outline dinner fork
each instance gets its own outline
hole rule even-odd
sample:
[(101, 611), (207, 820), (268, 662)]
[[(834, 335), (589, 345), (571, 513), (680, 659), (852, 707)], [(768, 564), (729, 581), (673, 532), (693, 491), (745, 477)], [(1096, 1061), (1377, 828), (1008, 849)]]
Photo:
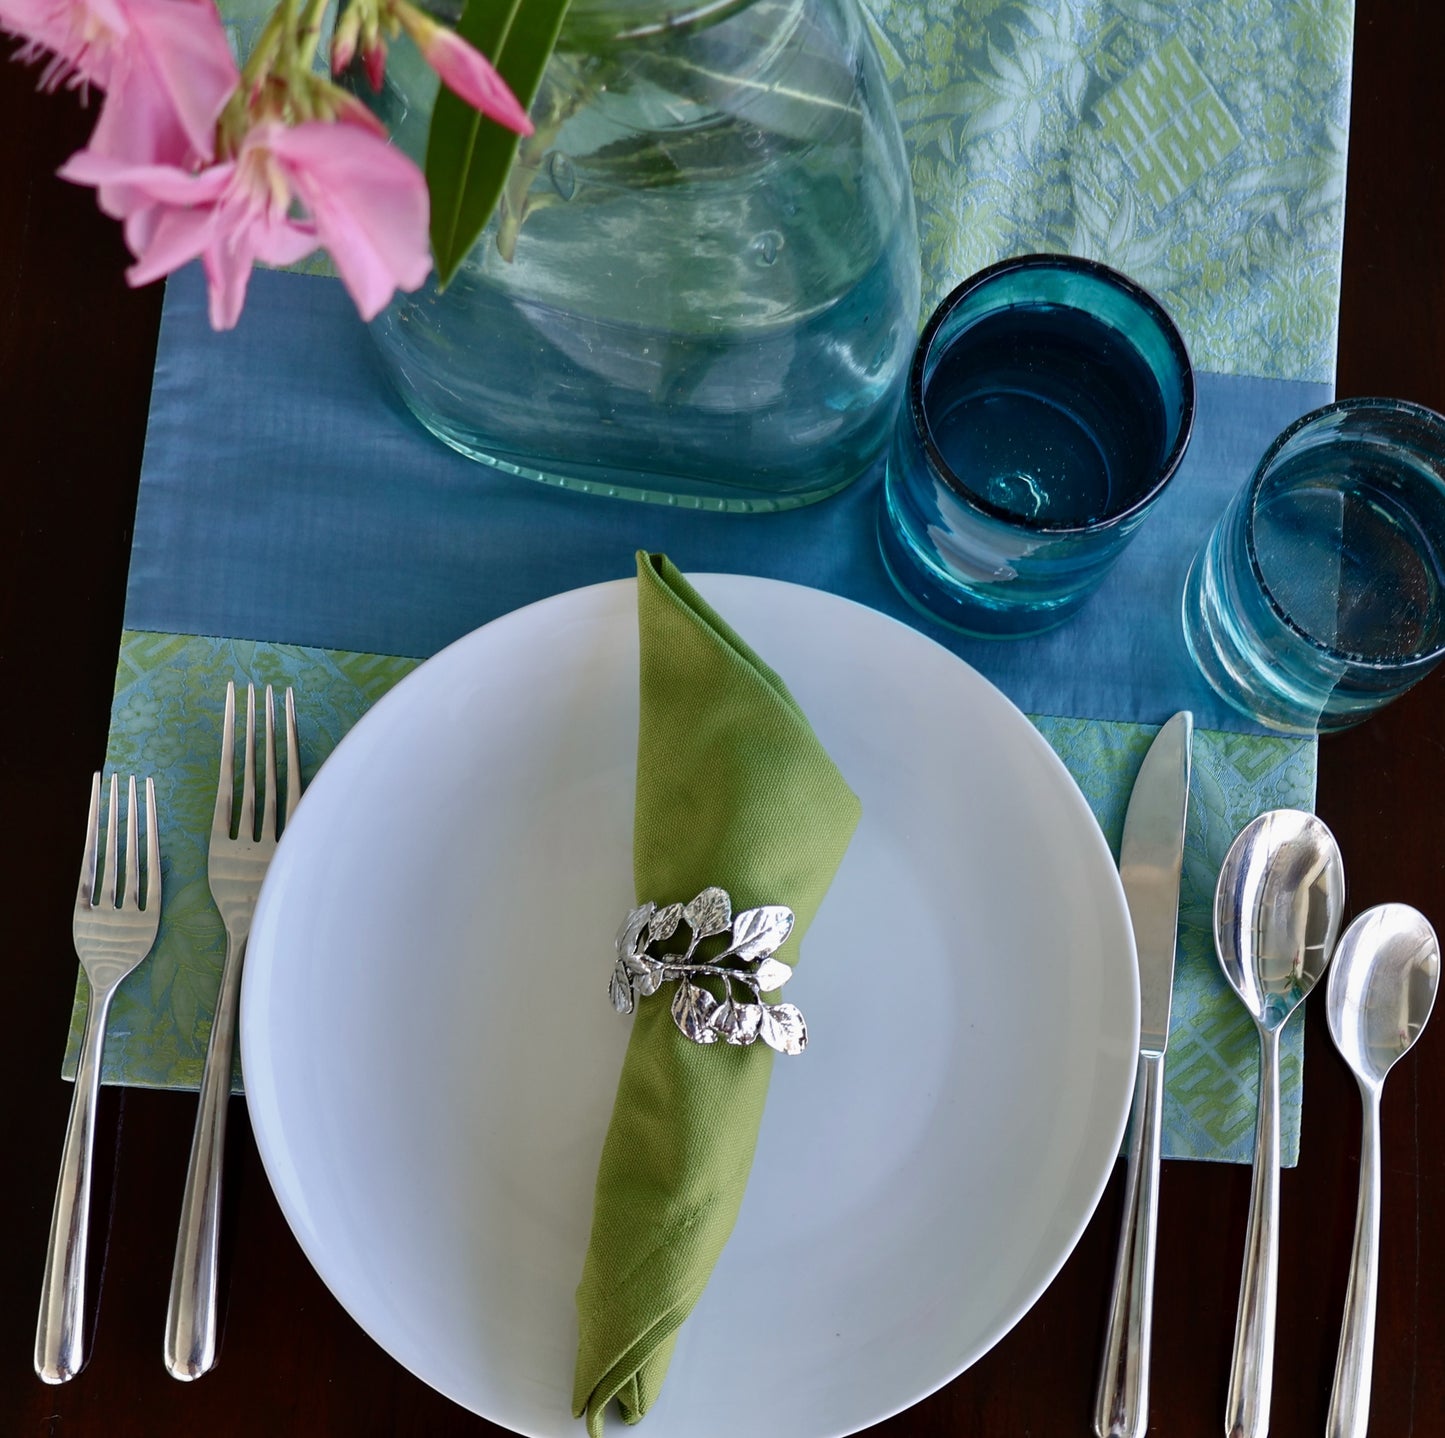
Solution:
[[(264, 785), (261, 808), (257, 813), (255, 774), (255, 688), (248, 684), (241, 801), (233, 838), (235, 684), (227, 683), (218, 787), (208, 855), (208, 883), (226, 929), (226, 948), (217, 1003), (207, 1049), (175, 1252), (166, 1322), (164, 1356), (167, 1369), (174, 1378), (187, 1382), (206, 1373), (215, 1363), (217, 1331), (217, 1265), (223, 1155), (241, 971), (258, 893), (278, 841), (277, 780), (272, 687), (266, 686), (264, 705)], [(284, 696), (286, 761), (285, 822), (288, 826), (300, 796), (301, 779), (293, 692), (288, 687)]]
[(137, 778), (129, 777), (123, 889), (119, 890), (118, 779), (111, 775), (102, 867), (99, 840), (101, 774), (96, 772), (92, 781), (86, 840), (73, 919), (73, 938), (90, 993), (52, 1217), (36, 1332), (34, 1367), (45, 1383), (64, 1383), (79, 1373), (85, 1362), (84, 1325), (92, 1150), (108, 1009), (117, 987), (148, 955), (158, 931), (162, 882), (153, 780), (145, 779), (146, 819), (145, 893), (142, 900), (138, 842)]

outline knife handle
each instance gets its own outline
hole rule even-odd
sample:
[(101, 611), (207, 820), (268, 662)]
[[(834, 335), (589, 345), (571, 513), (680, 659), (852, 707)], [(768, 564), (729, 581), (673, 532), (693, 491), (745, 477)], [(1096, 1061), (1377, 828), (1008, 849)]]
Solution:
[(1148, 1426), (1148, 1392), (1163, 1096), (1163, 1054), (1142, 1053), (1139, 1057), (1133, 1106), (1133, 1129), (1127, 1167), (1124, 1206), (1107, 1329), (1094, 1410), (1094, 1430), (1098, 1438), (1143, 1438)]

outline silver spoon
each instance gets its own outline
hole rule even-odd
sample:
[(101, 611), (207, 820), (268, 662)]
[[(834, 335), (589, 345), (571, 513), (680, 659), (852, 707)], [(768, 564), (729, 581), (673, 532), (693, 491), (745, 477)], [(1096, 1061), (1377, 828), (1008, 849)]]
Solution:
[(1359, 1082), (1363, 1109), (1358, 1207), (1349, 1281), (1326, 1432), (1329, 1438), (1363, 1438), (1368, 1424), (1377, 1289), (1381, 1185), (1380, 1162), (1380, 1101), (1384, 1080), (1391, 1066), (1413, 1045), (1431, 1013), (1439, 981), (1440, 952), (1436, 934), (1424, 915), (1404, 904), (1385, 904), (1362, 913), (1344, 932), (1335, 955), (1327, 991), (1327, 1018), (1334, 1042)]
[(1279, 1034), (1286, 1021), (1323, 974), (1336, 942), (1344, 894), (1343, 866), (1335, 840), (1326, 826), (1310, 813), (1277, 809), (1258, 816), (1238, 835), (1225, 857), (1216, 892), (1214, 922), (1216, 951), (1224, 974), (1255, 1020), (1261, 1043), (1260, 1081), (1251, 1197), (1224, 1430), (1232, 1438), (1263, 1438), (1268, 1429), (1272, 1381), (1276, 1303), (1280, 1142), (1279, 1119)]

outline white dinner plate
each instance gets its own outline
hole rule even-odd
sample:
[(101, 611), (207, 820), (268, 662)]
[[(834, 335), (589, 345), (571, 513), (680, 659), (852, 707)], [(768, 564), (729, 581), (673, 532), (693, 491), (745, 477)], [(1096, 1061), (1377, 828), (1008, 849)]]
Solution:
[[(992, 686), (941, 647), (888, 617), (830, 594), (765, 579), (708, 574), (697, 587), (784, 678), (862, 804), (863, 819), (803, 948), (789, 996), (809, 1018), (808, 1052), (776, 1061), (754, 1168), (735, 1232), (680, 1338), (662, 1396), (644, 1423), (649, 1438), (736, 1438), (741, 1404), (749, 1438), (825, 1438), (855, 1431), (911, 1404), (969, 1366), (1027, 1311), (1064, 1262), (1093, 1211), (1118, 1150), (1132, 1090), (1139, 1001), (1128, 909), (1106, 843), (1072, 778), (1032, 725)], [(633, 901), (630, 857), (637, 716), (636, 584), (623, 580), (556, 596), (485, 625), (418, 668), (361, 720), (322, 767), (281, 844), (260, 899), (245, 968), (241, 1038), (251, 1117), (269, 1178), (304, 1251), (343, 1306), (390, 1355), (457, 1403), (525, 1435), (581, 1435), (569, 1409), (577, 1331), (573, 1297), (587, 1243), (594, 1176), (630, 1024), (607, 1000), (616, 926)]]

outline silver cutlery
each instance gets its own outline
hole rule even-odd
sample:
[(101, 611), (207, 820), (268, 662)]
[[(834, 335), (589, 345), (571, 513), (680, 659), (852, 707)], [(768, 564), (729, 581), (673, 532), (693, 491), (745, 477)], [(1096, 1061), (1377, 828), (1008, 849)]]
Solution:
[(73, 939), (89, 988), (89, 1000), (51, 1223), (35, 1340), (34, 1369), (46, 1383), (59, 1384), (74, 1378), (86, 1361), (84, 1326), (92, 1154), (107, 1017), (116, 988), (147, 956), (157, 935), (162, 893), (162, 878), (153, 780), (145, 779), (145, 862), (140, 863), (137, 779), (128, 780), (123, 888), (119, 885), (118, 779), (112, 773), (102, 857), (99, 829), (101, 774), (92, 779), (87, 833), (73, 918)]
[(1148, 1396), (1165, 1054), (1167, 1048), (1176, 944), (1179, 895), (1190, 780), (1193, 719), (1188, 711), (1175, 714), (1156, 735), (1136, 779), (1125, 818), (1119, 867), (1136, 943), (1141, 994), (1139, 1048), (1123, 1215), (1104, 1349), (1095, 1401), (1094, 1431), (1101, 1438), (1140, 1438), (1148, 1428)]
[(1281, 1029), (1324, 972), (1334, 949), (1344, 898), (1343, 866), (1336, 842), (1327, 827), (1313, 815), (1295, 810), (1274, 810), (1258, 816), (1240, 832), (1224, 859), (1216, 892), (1214, 919), (1215, 946), (1222, 971), (1254, 1019), (1261, 1046), (1258, 1110), (1250, 1204), (1224, 1427), (1230, 1438), (1262, 1438), (1268, 1430), (1272, 1388), (1276, 1310), (1280, 1142), (1279, 1113), (1279, 1044)]
[(1345, 930), (1334, 956), (1327, 991), (1327, 1020), (1334, 1043), (1357, 1078), (1363, 1109), (1358, 1203), (1350, 1273), (1326, 1430), (1327, 1438), (1365, 1438), (1371, 1395), (1378, 1268), (1381, 1191), (1380, 1093), (1389, 1070), (1413, 1045), (1431, 1014), (1440, 977), (1440, 950), (1435, 932), (1423, 915), (1405, 904), (1387, 904), (1365, 911)]
[[(235, 685), (227, 683), (218, 787), (208, 857), (208, 882), (226, 929), (226, 946), (219, 993), (206, 1054), (173, 1266), (165, 1333), (164, 1359), (171, 1376), (186, 1382), (201, 1376), (215, 1364), (217, 1332), (217, 1267), (223, 1157), (228, 1099), (231, 1093), (234, 1042), (241, 973), (256, 900), (279, 837), (273, 691), (267, 685), (264, 702), (264, 786), (259, 813), (256, 801), (255, 689), (247, 687), (240, 812), (234, 812)], [(284, 813), (288, 825), (300, 796), (301, 780), (293, 692), (288, 688), (284, 700), (286, 759)]]

